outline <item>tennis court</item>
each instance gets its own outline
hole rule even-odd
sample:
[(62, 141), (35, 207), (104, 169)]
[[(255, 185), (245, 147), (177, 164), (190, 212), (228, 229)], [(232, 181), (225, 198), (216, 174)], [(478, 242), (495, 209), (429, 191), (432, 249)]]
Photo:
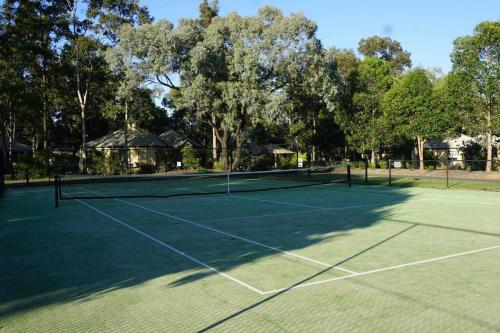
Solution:
[[(193, 332), (198, 331), (443, 331), (500, 331), (500, 196), (495, 192), (347, 185), (341, 176), (325, 180), (324, 175), (305, 184), (273, 179), (273, 191), (265, 191), (251, 178), (234, 182), (235, 193), (225, 194), (227, 183), (196, 179), (187, 187), (178, 187), (174, 192), (162, 193), (165, 198), (144, 197), (119, 182), (91, 187), (92, 182), (74, 181), (60, 187), (62, 200), (59, 208), (54, 208), (54, 188), (36, 187), (7, 191), (0, 201), (1, 278), (0, 283), (0, 332), (36, 331), (118, 331), (122, 332), (151, 331)], [(134, 186), (157, 192), (162, 183), (134, 182)], [(179, 190), (192, 191), (197, 188), (212, 195), (177, 195)], [(239, 183), (252, 183), (247, 191), (238, 192)]]

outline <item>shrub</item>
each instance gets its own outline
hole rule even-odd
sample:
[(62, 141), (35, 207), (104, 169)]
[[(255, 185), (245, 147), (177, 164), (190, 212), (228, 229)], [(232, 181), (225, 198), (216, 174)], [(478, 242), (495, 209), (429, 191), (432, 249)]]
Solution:
[(294, 166), (291, 156), (286, 156), (279, 155), (277, 158), (277, 167), (281, 169), (288, 169), (297, 167), (296, 163)]
[(380, 168), (383, 169), (388, 169), (389, 167), (389, 162), (385, 160), (381, 160), (380, 162), (379, 160), (379, 164), (378, 162)]
[(189, 144), (188, 144), (183, 147), (181, 151), (182, 157), (182, 164), (184, 168), (188, 169), (192, 169), (194, 170), (200, 168), (200, 161), (199, 156), (197, 156), (195, 149)]
[(156, 172), (156, 166), (153, 164), (140, 164), (138, 165), (139, 169), (139, 173), (144, 174), (151, 174)]
[(264, 171), (272, 169), (274, 161), (273, 160), (273, 156), (270, 154), (261, 154), (263, 155), (259, 155), (252, 160), (250, 165), (249, 166), (249, 170), (252, 171)]
[(123, 174), (128, 172), (127, 167), (121, 157), (121, 151), (111, 151), (109, 155), (106, 159), (106, 165), (107, 169), (106, 171), (110, 174), (114, 175)]
[[(297, 168), (298, 166), (298, 162), (297, 154), (294, 154), (290, 159), (290, 167), (293, 168)], [(300, 158), (302, 158), (303, 163), (303, 167), (307, 167), (308, 165), (307, 155), (304, 153), (299, 153), (298, 156)]]
[(372, 163), (370, 160), (368, 163), (368, 167), (373, 169), (377, 168), (377, 163)]
[(213, 163), (213, 169), (218, 172), (222, 172), (226, 170), (224, 170), (223, 162), (222, 160), (218, 160)]

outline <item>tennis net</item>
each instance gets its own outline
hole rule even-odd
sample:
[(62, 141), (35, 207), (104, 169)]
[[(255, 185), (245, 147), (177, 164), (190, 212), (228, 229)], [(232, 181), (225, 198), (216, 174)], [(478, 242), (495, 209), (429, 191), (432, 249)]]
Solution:
[(151, 197), (167, 197), (212, 194), (227, 194), (231, 193), (261, 191), (302, 187), (331, 183), (347, 183), (350, 178), (347, 166), (331, 166), (301, 169), (247, 172), (219, 173), (163, 175), (130, 175), (108, 176), (61, 176), (57, 177), (55, 188), (56, 194), (56, 201), (67, 199), (132, 198)]

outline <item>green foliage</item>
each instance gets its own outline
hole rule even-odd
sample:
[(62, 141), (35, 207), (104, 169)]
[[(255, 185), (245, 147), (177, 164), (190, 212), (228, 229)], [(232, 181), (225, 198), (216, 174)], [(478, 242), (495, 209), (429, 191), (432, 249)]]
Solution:
[(381, 59), (369, 57), (364, 59), (360, 64), (358, 71), (357, 89), (353, 96), (353, 104), (355, 112), (349, 118), (346, 124), (345, 128), (349, 134), (348, 137), (349, 142), (360, 152), (364, 152), (379, 147), (384, 143), (391, 132), (383, 118), (383, 113), (381, 107), (382, 98), (385, 92), (390, 89), (393, 82), (393, 78), (387, 63)]
[(248, 169), (251, 171), (264, 171), (272, 169), (274, 164), (274, 160), (273, 155), (269, 154), (262, 154), (253, 158), (250, 165)]
[[(485, 135), (491, 139), (493, 135), (500, 133), (500, 108), (498, 103), (500, 91), (500, 21), (483, 21), (474, 28), (474, 35), (457, 38), (454, 42), (454, 49), (451, 58), (453, 64), (451, 88), (452, 94), (455, 99), (455, 107), (459, 112), (464, 127), (469, 133)], [(491, 160), (493, 156), (493, 144), (489, 142), (487, 148), (487, 158)], [(490, 169), (491, 165), (487, 163), (486, 170)]]
[(389, 162), (386, 160), (382, 160), (378, 162), (378, 164), (379, 168), (384, 169), (388, 169), (389, 167)]
[(193, 170), (199, 169), (200, 167), (200, 159), (195, 149), (190, 144), (186, 144), (182, 149), (181, 151), (182, 157), (182, 162), (183, 168)]
[(290, 158), (290, 163), (289, 161), (290, 168), (297, 168), (298, 166), (298, 159), (297, 157), (301, 158), (303, 162), (303, 167), (307, 167), (308, 166), (308, 162), (307, 155), (306, 153), (299, 152), (298, 157), (297, 154), (293, 154)]
[(460, 150), (463, 154), (465, 160), (485, 160), (487, 155), (486, 147), (476, 142), (469, 142), (464, 145), (464, 146), (460, 148)]
[(388, 62), (390, 68), (392, 73), (397, 74), (401, 73), (406, 69), (410, 68), (412, 63), (410, 58), (411, 54), (408, 52), (403, 50), (399, 42), (388, 37), (373, 36), (366, 39), (363, 39), (359, 42), (358, 51), (366, 57), (377, 57)]
[(446, 133), (448, 128), (447, 117), (444, 110), (434, 108), (434, 97), (433, 85), (429, 78), (427, 73), (422, 69), (416, 69), (402, 76), (395, 84), (385, 95), (383, 101), (383, 107), (386, 121), (393, 126), (395, 135), (408, 139), (420, 137), (426, 140), (432, 140), (442, 138)]
[(214, 171), (219, 172), (223, 172), (225, 171), (224, 164), (222, 160), (216, 160), (218, 161), (214, 161), (213, 166)]
[(112, 151), (100, 152), (95, 152), (87, 155), (87, 166), (90, 173), (100, 175), (118, 175), (127, 173), (128, 171), (125, 161), (124, 152), (119, 150), (110, 150)]

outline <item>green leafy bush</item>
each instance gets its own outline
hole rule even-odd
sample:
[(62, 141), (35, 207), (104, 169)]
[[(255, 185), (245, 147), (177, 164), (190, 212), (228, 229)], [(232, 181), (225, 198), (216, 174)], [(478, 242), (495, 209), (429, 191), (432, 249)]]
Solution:
[[(290, 159), (290, 167), (293, 168), (297, 168), (298, 166), (298, 162), (297, 154), (294, 154)], [(303, 163), (303, 167), (307, 167), (308, 165), (307, 155), (304, 153), (299, 153), (298, 156), (300, 158), (302, 158)]]
[(156, 172), (156, 166), (153, 164), (148, 164), (144, 163), (138, 165), (138, 169), (140, 174), (152, 174)]
[(182, 164), (184, 168), (189, 169), (195, 170), (200, 168), (200, 160), (198, 155), (197, 154), (195, 149), (189, 144), (188, 144), (183, 147), (181, 151), (182, 157)]
[(217, 172), (221, 172), (225, 171), (224, 168), (223, 162), (222, 160), (218, 160), (213, 163), (213, 169)]
[(272, 169), (274, 161), (273, 160), (273, 156), (270, 154), (261, 154), (263, 155), (259, 155), (253, 159), (252, 160), (250, 165), (249, 166), (249, 170), (252, 171), (263, 171)]
[(379, 167), (382, 169), (388, 169), (389, 167), (389, 162), (386, 160), (382, 160), (378, 162)]

